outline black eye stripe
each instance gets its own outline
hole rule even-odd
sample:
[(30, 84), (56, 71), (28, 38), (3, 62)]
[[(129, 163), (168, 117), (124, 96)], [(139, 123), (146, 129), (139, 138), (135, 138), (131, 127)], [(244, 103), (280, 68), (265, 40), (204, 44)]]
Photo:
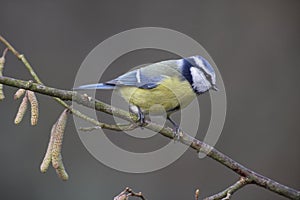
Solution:
[(212, 84), (212, 79), (211, 75), (207, 74), (205, 75), (209, 82)]

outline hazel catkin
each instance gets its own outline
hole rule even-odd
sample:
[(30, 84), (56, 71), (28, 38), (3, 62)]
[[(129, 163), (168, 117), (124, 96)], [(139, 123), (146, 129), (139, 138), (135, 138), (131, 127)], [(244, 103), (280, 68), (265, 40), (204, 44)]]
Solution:
[(67, 121), (67, 110), (65, 109), (60, 116), (56, 123), (56, 128), (55, 126), (53, 137), (53, 141), (51, 153), (52, 153), (52, 164), (55, 169), (56, 169), (59, 167), (59, 163), (61, 158), (61, 150), (62, 146), (63, 136), (65, 129)]
[(30, 91), (27, 91), (28, 98), (31, 105), (31, 125), (33, 125), (33, 126), (37, 124), (39, 113), (38, 102), (34, 92)]
[(52, 127), (49, 141), (47, 149), (43, 160), (40, 166), (40, 171), (43, 173), (45, 173), (48, 169), (52, 159), (52, 155), (51, 151), (52, 151), (53, 140), (53, 136), (56, 125), (55, 123)]
[(26, 95), (23, 98), (23, 99), (20, 105), (16, 116), (14, 122), (15, 124), (19, 124), (22, 120), (24, 116), (24, 115), (26, 112), (28, 105), (28, 99)]

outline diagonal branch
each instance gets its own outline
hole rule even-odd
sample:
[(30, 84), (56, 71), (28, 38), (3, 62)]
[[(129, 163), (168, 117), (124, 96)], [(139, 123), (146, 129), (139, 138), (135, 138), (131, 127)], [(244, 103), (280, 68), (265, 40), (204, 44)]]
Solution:
[[(206, 155), (232, 170), (241, 176), (247, 178), (247, 182), (248, 181), (262, 187), (288, 198), (295, 199), (300, 199), (300, 191), (291, 188), (281, 184), (275, 181), (253, 171), (240, 164), (229, 157), (220, 152), (213, 147), (207, 144), (192, 137), (186, 133), (183, 132), (178, 135), (180, 136), (179, 141), (184, 144), (189, 146), (199, 152), (205, 153)], [(0, 79), (0, 83), (10, 86), (29, 90), (40, 93), (46, 95), (56, 97), (63, 100), (70, 101), (72, 100), (87, 107), (94, 108), (99, 111), (114, 115), (131, 122), (137, 120), (137, 116), (94, 99), (89, 98), (88, 99), (86, 95), (82, 95), (74, 91), (62, 90), (45, 86), (30, 82), (1, 76)], [(162, 135), (169, 138), (174, 139), (174, 134), (171, 128), (166, 128), (146, 120), (145, 124), (145, 128), (158, 132)]]

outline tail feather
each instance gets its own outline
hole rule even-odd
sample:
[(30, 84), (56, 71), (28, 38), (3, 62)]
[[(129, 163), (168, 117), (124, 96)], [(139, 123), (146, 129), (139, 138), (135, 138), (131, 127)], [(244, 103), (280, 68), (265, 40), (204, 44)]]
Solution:
[(73, 88), (73, 90), (90, 90), (101, 89), (105, 89), (109, 90), (110, 89), (114, 89), (115, 87), (115, 85), (102, 83), (97, 83), (99, 84), (95, 84), (83, 85), (76, 88)]

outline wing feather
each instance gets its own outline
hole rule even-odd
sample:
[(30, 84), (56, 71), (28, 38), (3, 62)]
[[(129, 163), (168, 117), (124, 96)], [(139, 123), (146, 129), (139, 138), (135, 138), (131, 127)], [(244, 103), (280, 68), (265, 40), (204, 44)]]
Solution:
[(156, 87), (165, 79), (171, 77), (175, 75), (180, 76), (179, 72), (176, 67), (172, 67), (172, 63), (174, 65), (175, 60), (171, 60), (169, 61), (165, 61), (148, 65), (144, 67), (130, 71), (110, 81), (106, 82), (106, 84), (112, 84), (118, 86), (132, 86), (145, 89), (151, 89)]

